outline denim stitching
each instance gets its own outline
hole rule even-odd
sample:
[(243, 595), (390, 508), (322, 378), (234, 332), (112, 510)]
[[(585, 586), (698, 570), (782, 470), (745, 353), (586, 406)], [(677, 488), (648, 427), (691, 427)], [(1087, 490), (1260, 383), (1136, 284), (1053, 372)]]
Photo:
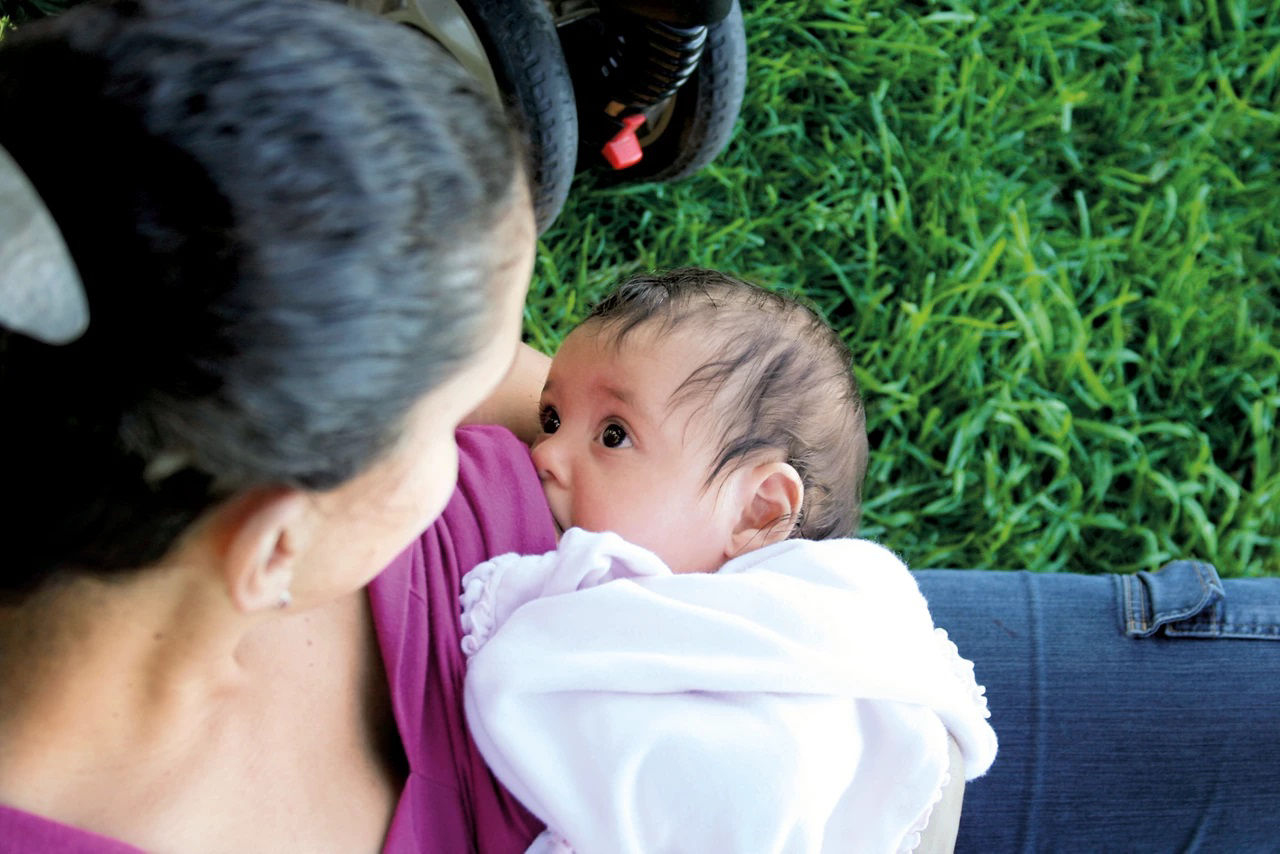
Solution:
[(1238, 639), (1258, 639), (1263, 640), (1280, 639), (1280, 626), (1268, 624), (1220, 623), (1209, 626), (1192, 626), (1180, 627), (1173, 625), (1163, 627), (1168, 637), (1214, 637)]
[[(1221, 625), (1221, 606), (1225, 599), (1225, 590), (1219, 581), (1216, 597), (1212, 602), (1208, 603), (1208, 615), (1210, 623), (1218, 629)], [(1201, 579), (1202, 586), (1207, 594), (1212, 590), (1215, 573), (1207, 568), (1209, 564), (1195, 562), (1196, 570)]]
[(1223, 628), (1226, 632), (1264, 639), (1275, 638), (1280, 638), (1280, 626), (1260, 624), (1228, 624)]
[(1157, 627), (1190, 620), (1204, 613), (1207, 608), (1212, 608), (1215, 603), (1205, 601), (1213, 588), (1206, 580), (1208, 576), (1204, 571), (1205, 564), (1195, 561), (1186, 561), (1190, 566), (1200, 587), (1200, 596), (1195, 604), (1168, 612), (1155, 615), (1155, 623)]
[[(1207, 601), (1212, 589), (1211, 585), (1205, 581), (1208, 577), (1204, 570), (1204, 563), (1193, 561), (1186, 561), (1194, 573), (1195, 579), (1200, 587), (1200, 595), (1195, 604), (1185, 607), (1168, 611), (1166, 617), (1164, 613), (1157, 615), (1157, 625), (1163, 625), (1194, 620), (1215, 604)], [(1212, 620), (1211, 616), (1205, 618)]]
[[(1220, 623), (1219, 613), (1222, 596), (1218, 596), (1216, 600), (1208, 602), (1197, 611), (1196, 615), (1197, 619), (1203, 614), (1207, 623), (1216, 629)], [(1206, 564), (1197, 561), (1192, 564), (1202, 588), (1202, 598), (1212, 595), (1212, 579), (1209, 573), (1205, 571)]]
[(1145, 590), (1140, 587), (1137, 577), (1131, 575), (1127, 575), (1120, 578), (1124, 599), (1124, 609), (1126, 629), (1126, 633), (1131, 635), (1141, 635), (1150, 630), (1144, 616), (1142, 607)]

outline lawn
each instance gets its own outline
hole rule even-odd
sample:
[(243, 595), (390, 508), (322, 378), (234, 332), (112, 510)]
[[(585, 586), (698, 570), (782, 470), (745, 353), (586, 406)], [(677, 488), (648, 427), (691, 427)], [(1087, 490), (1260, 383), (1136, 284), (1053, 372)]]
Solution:
[(1280, 373), (1280, 192), (1275, 185), (1280, 135), (1280, 3), (980, 2), (976, 4), (745, 0), (750, 59), (747, 101), (731, 147), (706, 171), (680, 184), (612, 189), (581, 178), (560, 221), (543, 237), (526, 322), (527, 340), (548, 351), (609, 284), (638, 269), (694, 263), (722, 268), (806, 297), (839, 329), (856, 355), (872, 445), (863, 534), (892, 547), (913, 565), (1096, 572), (1149, 570), (1178, 555), (1209, 560), (1228, 576), (1280, 576), (1280, 443), (1275, 432)]
[[(526, 339), (548, 352), (609, 284), (636, 270), (693, 263), (722, 268), (807, 298), (839, 329), (856, 355), (872, 445), (862, 533), (899, 551), (910, 565), (1132, 573), (1182, 555), (1212, 561), (1226, 576), (1280, 576), (1280, 444), (1275, 431), (1279, 389), (1280, 191), (1275, 186), (1280, 120), (1280, 1), (974, 3), (745, 0), (750, 59), (747, 100), (732, 145), (708, 170), (677, 185), (608, 188), (583, 175), (558, 223), (543, 238), (526, 316)], [(30, 0), (0, 9), (22, 19), (68, 4), (58, 0)]]

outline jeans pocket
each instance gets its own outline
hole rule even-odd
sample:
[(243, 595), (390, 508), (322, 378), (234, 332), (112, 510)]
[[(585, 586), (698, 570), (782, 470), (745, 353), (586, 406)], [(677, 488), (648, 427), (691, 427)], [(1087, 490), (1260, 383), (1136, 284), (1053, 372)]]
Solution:
[[(1122, 595), (1118, 596), (1126, 635), (1133, 638), (1166, 637), (1261, 639), (1280, 640), (1280, 597), (1272, 596), (1240, 595), (1233, 601), (1214, 567), (1204, 562), (1183, 560), (1170, 563), (1153, 573), (1145, 572), (1117, 577)], [(1233, 582), (1242, 594), (1253, 594), (1254, 590), (1243, 587), (1248, 582)], [(1265, 592), (1269, 593), (1280, 588), (1274, 585)]]

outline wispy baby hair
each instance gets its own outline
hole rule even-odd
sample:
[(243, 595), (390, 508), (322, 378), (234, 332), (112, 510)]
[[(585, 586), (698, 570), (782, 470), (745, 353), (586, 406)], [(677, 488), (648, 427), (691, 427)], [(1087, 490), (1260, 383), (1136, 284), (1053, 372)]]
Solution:
[(598, 323), (616, 347), (640, 327), (660, 334), (693, 331), (715, 355), (693, 368), (674, 394), (678, 401), (696, 401), (708, 405), (719, 433), (719, 453), (707, 482), (767, 451), (780, 451), (801, 476), (805, 491), (802, 511), (790, 536), (814, 539), (847, 536), (856, 531), (861, 511), (861, 488), (867, 461), (865, 413), (851, 364), (851, 354), (839, 336), (813, 310), (794, 300), (717, 271), (698, 268), (682, 268), (630, 278), (594, 308), (586, 323)]

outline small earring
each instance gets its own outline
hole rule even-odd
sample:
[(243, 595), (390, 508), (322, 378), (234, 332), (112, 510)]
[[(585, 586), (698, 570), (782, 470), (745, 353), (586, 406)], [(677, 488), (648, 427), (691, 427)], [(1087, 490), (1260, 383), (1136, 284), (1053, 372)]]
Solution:
[(281, 592), (276, 606), (281, 609), (285, 609), (289, 607), (292, 601), (292, 597), (290, 592), (287, 588)]

